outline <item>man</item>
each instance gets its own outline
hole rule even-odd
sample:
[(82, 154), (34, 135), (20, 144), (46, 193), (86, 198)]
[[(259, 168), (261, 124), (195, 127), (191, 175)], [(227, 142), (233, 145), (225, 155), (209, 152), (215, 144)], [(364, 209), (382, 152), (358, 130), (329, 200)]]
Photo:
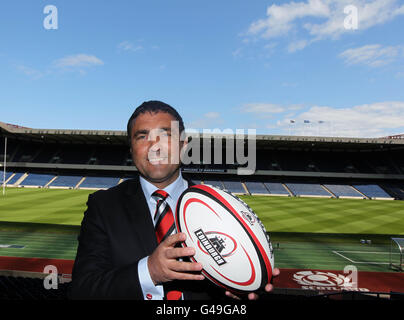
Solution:
[[(69, 294), (71, 298), (165, 299), (171, 293), (176, 293), (175, 299), (207, 299), (224, 298), (224, 293), (201, 274), (202, 265), (189, 259), (195, 253), (193, 248), (182, 248), (180, 245), (186, 238), (185, 233), (171, 234), (173, 226), (159, 237), (161, 216), (174, 209), (180, 194), (192, 183), (184, 179), (181, 174), (179, 156), (186, 144), (180, 138), (185, 129), (182, 119), (175, 109), (165, 103), (157, 101), (147, 101), (137, 108), (129, 120), (127, 127), (133, 161), (139, 172), (138, 176), (106, 191), (99, 191), (89, 196), (87, 209), (82, 222), (76, 259), (74, 264), (71, 287)], [(265, 290), (270, 291), (272, 287), (268, 284)], [(229, 292), (225, 292), (226, 296), (235, 297)], [(250, 294), (249, 298), (256, 298), (256, 294)]]

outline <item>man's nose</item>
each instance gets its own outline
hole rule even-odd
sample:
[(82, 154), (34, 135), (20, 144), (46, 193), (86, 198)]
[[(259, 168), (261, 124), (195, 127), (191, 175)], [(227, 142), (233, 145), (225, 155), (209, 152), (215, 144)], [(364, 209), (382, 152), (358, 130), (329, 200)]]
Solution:
[(149, 150), (152, 152), (156, 152), (160, 150), (160, 146), (159, 143), (156, 143), (152, 144), (152, 145)]
[(159, 151), (161, 147), (160, 146), (160, 141), (159, 137), (154, 138), (156, 139), (150, 139), (150, 147), (149, 149), (151, 152), (155, 152)]

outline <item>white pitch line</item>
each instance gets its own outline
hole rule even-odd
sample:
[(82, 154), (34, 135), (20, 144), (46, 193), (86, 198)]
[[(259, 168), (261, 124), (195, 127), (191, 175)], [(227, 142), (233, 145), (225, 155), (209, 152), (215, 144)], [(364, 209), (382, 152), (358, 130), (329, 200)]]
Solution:
[(337, 252), (350, 253), (365, 254), (391, 254), (388, 252), (378, 252), (362, 251), (339, 251)]
[(347, 260), (353, 263), (357, 263), (356, 262), (348, 258), (336, 251), (332, 251), (333, 253), (338, 255)]
[[(373, 252), (355, 251), (331, 251), (334, 253), (351, 262), (351, 263), (358, 264), (374, 264), (387, 265), (390, 263), (386, 262), (359, 262), (352, 260), (345, 256), (340, 253), (340, 252), (353, 253), (371, 253)], [(377, 252), (379, 254), (387, 254), (389, 253), (385, 253)]]

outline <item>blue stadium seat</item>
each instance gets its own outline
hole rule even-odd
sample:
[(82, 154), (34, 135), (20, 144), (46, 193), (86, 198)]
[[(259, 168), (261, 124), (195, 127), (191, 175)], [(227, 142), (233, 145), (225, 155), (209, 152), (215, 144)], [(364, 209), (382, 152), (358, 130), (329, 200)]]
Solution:
[(79, 188), (96, 188), (94, 189), (101, 188), (109, 188), (115, 186), (119, 183), (120, 178), (114, 177), (86, 177), (86, 179), (80, 184)]
[(65, 187), (74, 188), (79, 182), (82, 178), (82, 176), (59, 176), (48, 186), (51, 187)]
[[(6, 181), (10, 178), (13, 173), (14, 172), (10, 172), (6, 171), (5, 174), (5, 181)], [(1, 180), (3, 184), (4, 173), (2, 172), (1, 172)]]
[(211, 180), (204, 180), (204, 184), (213, 185), (211, 186), (217, 187), (221, 189), (224, 189), (224, 186), (222, 182), (221, 181)]
[(281, 183), (277, 182), (264, 182), (265, 187), (268, 189), (269, 194), (278, 195), (288, 195), (289, 197), (290, 193), (288, 191)]
[(324, 184), (325, 187), (337, 197), (340, 198), (344, 197), (363, 198), (363, 195), (362, 195), (349, 185), (341, 184)]
[(242, 194), (246, 194), (246, 192), (242, 185), (240, 181), (223, 181), (224, 187), (226, 190), (232, 193)]
[(323, 188), (322, 188), (320, 184), (310, 183), (286, 183), (287, 186), (294, 195), (299, 196), (318, 196), (331, 197), (332, 195)]
[(8, 182), (7, 180), (7, 185), (13, 185), (21, 178), (24, 173), (15, 173), (15, 174)]
[(245, 184), (248, 190), (251, 194), (269, 194), (269, 193), (265, 186), (262, 182), (245, 182)]
[(354, 185), (355, 188), (370, 198), (384, 198), (388, 199), (393, 198), (383, 190), (380, 186), (373, 184), (361, 184), (359, 185)]
[(53, 177), (54, 179), (54, 175), (46, 174), (42, 174), (30, 173), (22, 182), (20, 185), (23, 186), (45, 186)]
[(383, 183), (383, 188), (386, 190), (393, 196), (397, 199), (399, 199), (404, 200), (404, 185), (395, 184), (391, 183), (385, 183), (384, 185)]

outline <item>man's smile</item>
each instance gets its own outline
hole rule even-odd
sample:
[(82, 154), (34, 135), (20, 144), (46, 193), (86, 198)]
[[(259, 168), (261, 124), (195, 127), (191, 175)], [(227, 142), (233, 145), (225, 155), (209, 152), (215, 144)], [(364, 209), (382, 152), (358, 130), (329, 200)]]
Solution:
[(149, 159), (148, 157), (148, 161), (152, 164), (154, 165), (161, 164), (167, 164), (168, 162), (168, 157), (150, 157)]

